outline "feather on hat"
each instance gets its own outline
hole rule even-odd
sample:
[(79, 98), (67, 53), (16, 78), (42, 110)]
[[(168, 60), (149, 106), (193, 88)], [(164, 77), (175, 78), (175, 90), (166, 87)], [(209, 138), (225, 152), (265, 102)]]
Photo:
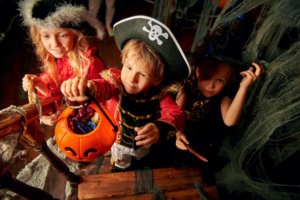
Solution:
[(40, 28), (69, 28), (78, 30), (82, 31), (84, 35), (94, 35), (96, 34), (99, 39), (103, 39), (105, 32), (104, 26), (102, 24), (97, 18), (90, 15), (86, 8), (82, 5), (78, 5), (71, 3), (71, 1), (68, 2), (59, 0), (23, 0), (18, 3), (19, 5), (19, 10), (23, 19), (23, 25), (28, 26), (34, 25)]

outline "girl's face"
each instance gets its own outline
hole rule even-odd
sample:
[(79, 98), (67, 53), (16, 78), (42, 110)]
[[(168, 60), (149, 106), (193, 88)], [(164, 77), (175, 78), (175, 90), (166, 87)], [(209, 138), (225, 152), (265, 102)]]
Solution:
[(227, 66), (219, 65), (217, 67), (213, 68), (197, 67), (196, 73), (198, 78), (198, 87), (202, 95), (203, 95), (208, 98), (212, 97), (220, 93), (228, 82), (230, 78), (231, 74), (230, 70)]
[(139, 94), (148, 91), (152, 85), (157, 86), (161, 81), (161, 79), (158, 79), (154, 74), (154, 69), (149, 68), (142, 66), (138, 66), (134, 61), (127, 58), (124, 63), (123, 68), (121, 72), (121, 80), (127, 93), (132, 95), (137, 94)]
[(74, 41), (74, 34), (70, 32), (65, 29), (55, 28), (56, 29), (41, 28), (40, 30), (41, 40), (43, 44), (47, 51), (55, 57), (60, 58), (66, 55), (73, 49)]

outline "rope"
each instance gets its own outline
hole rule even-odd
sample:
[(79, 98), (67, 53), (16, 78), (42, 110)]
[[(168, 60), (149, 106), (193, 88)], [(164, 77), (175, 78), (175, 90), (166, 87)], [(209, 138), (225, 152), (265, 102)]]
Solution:
[(21, 107), (17, 107), (13, 105), (11, 105), (11, 106), (0, 111), (0, 114), (3, 114), (5, 112), (15, 112), (22, 115), (22, 119), (24, 124), (22, 125), (25, 127), (23, 131), (24, 132), (26, 131), (27, 123), (26, 113)]
[(193, 175), (195, 187), (197, 190), (201, 198), (201, 200), (209, 200), (203, 191), (203, 190), (200, 183), (196, 180), (195, 171), (194, 167), (193, 170)]
[[(2, 114), (6, 112), (14, 112), (22, 115), (22, 122), (21, 122), (23, 127), (23, 131), (22, 131), (21, 135), (24, 135), (27, 129), (27, 124), (26, 113), (21, 107), (17, 107), (13, 105), (11, 105), (11, 106), (0, 111), (0, 114)], [(24, 160), (25, 159), (21, 157), (27, 153), (27, 150), (14, 150), (14, 154), (12, 157), (6, 159), (8, 160), (10, 159), (9, 163), (14, 163), (17, 157), (18, 157), (22, 160)], [(10, 146), (10, 150), (11, 148), (15, 149), (17, 143), (16, 141), (15, 145), (13, 145), (8, 143)], [(18, 139), (14, 136), (13, 135), (15, 134), (11, 134), (12, 138), (8, 139), (9, 140), (16, 140)], [(0, 142), (4, 142), (4, 143), (1, 143), (1, 145), (4, 145), (5, 143), (5, 140), (7, 137)], [(4, 157), (1, 156), (3, 160), (4, 159), (5, 161)], [(26, 158), (25, 161), (26, 163)], [(0, 149), (1, 151), (1, 147)]]
[(153, 178), (152, 169), (148, 168), (144, 169), (135, 170), (135, 183), (134, 192), (137, 194), (150, 193), (154, 193), (154, 196), (150, 199), (153, 200), (165, 200), (165, 198), (163, 194), (163, 191), (159, 188), (153, 188)]

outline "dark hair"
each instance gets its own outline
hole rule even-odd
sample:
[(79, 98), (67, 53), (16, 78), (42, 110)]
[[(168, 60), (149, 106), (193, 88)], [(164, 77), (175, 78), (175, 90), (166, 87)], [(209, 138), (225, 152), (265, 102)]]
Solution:
[(191, 70), (191, 74), (188, 78), (183, 80), (182, 82), (182, 86), (180, 90), (181, 94), (185, 94), (189, 96), (196, 93), (199, 93), (198, 84), (198, 78), (196, 74), (196, 72), (197, 68), (202, 67), (207, 69), (210, 68), (216, 68), (221, 66), (219, 65), (223, 65), (224, 67), (228, 67), (231, 73), (229, 80), (224, 88), (220, 94), (222, 95), (226, 94), (226, 95), (230, 96), (234, 95), (237, 91), (237, 82), (236, 73), (234, 68), (228, 64), (224, 62), (213, 60), (205, 59), (201, 54), (197, 53), (186, 53), (186, 55), (190, 64)]

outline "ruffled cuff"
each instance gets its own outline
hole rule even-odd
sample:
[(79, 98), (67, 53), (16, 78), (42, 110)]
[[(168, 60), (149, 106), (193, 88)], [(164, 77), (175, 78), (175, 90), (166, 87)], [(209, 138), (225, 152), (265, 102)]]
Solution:
[(176, 130), (175, 126), (174, 126), (168, 122), (164, 121), (155, 121), (151, 122), (153, 123), (159, 128), (160, 134), (159, 142), (161, 142), (167, 140), (172, 137), (176, 135)]

